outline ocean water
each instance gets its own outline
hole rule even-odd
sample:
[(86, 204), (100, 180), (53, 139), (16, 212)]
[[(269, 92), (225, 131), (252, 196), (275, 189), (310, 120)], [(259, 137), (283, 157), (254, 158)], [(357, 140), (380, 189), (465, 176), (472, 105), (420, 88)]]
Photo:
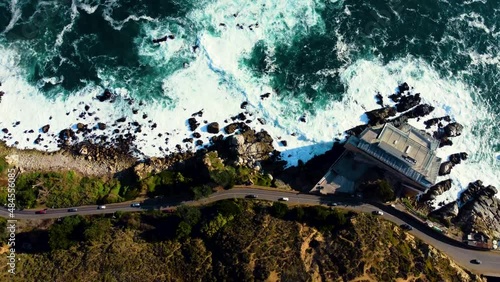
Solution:
[[(60, 130), (82, 123), (95, 127), (99, 121), (109, 125), (105, 131), (96, 130), (84, 138), (91, 139), (103, 134), (113, 137), (129, 132), (135, 136), (134, 152), (138, 157), (167, 155), (179, 144), (186, 150), (196, 150), (194, 144), (181, 142), (191, 136), (186, 120), (195, 112), (203, 110), (203, 118), (198, 118), (202, 142), (208, 145), (210, 136), (204, 123), (216, 121), (223, 127), (231, 117), (241, 112), (240, 103), (247, 101), (248, 118), (252, 127), (268, 130), (276, 141), (274, 145), (291, 166), (328, 150), (335, 138), (345, 138), (343, 131), (366, 121), (363, 112), (378, 107), (373, 96), (379, 91), (386, 97), (395, 91), (398, 84), (406, 81), (429, 103), (437, 108), (430, 117), (448, 115), (465, 126), (462, 136), (453, 139), (454, 146), (441, 148), (438, 153), (443, 159), (452, 153), (464, 151), (470, 154), (467, 161), (455, 167), (450, 176), (454, 181), (453, 189), (438, 198), (435, 203), (452, 200), (471, 181), (482, 179), (485, 184), (500, 186), (500, 22), (500, 4), (496, 1), (464, 1), (406, 0), (365, 1), (343, 0), (257, 0), (253, 1), (229, 0), (2, 0), (0, 7), (0, 90), (5, 92), (0, 103), (0, 129), (7, 128), (9, 133), (0, 131), (0, 139), (18, 147), (52, 151), (58, 148), (55, 139)], [(115, 103), (100, 102), (94, 98), (108, 88), (117, 96)], [(127, 127), (132, 121), (142, 125), (141, 133)], [(158, 44), (151, 41), (168, 35), (176, 37)], [(46, 123), (51, 125), (46, 135), (39, 131)], [(114, 121), (125, 116), (127, 121), (120, 125)], [(422, 121), (411, 121), (417, 127), (424, 128)], [(271, 93), (268, 99), (259, 98), (263, 93)], [(278, 140), (287, 140), (287, 146), (282, 146)], [(87, 105), (91, 114), (82, 114)], [(263, 126), (256, 118), (263, 118), (266, 122)], [(40, 133), (43, 141), (34, 143)], [(131, 105), (127, 102), (131, 97), (135, 102)], [(306, 122), (298, 121), (305, 116)]]

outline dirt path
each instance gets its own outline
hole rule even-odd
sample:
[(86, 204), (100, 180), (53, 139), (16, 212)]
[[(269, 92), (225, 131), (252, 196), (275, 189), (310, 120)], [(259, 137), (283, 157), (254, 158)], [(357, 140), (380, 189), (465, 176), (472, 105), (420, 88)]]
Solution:
[(63, 151), (48, 153), (30, 150), (24, 150), (10, 149), (6, 157), (6, 161), (11, 165), (15, 166), (21, 169), (21, 171), (51, 171), (72, 170), (87, 176), (110, 176), (129, 167), (134, 163), (130, 160), (101, 160), (97, 161), (89, 160), (79, 156), (75, 156)]

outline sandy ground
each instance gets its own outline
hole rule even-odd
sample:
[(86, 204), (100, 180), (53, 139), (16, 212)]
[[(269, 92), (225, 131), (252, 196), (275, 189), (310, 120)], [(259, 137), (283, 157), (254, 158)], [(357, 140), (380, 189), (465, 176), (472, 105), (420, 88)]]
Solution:
[(87, 176), (110, 176), (127, 168), (134, 164), (132, 160), (98, 160), (100, 161), (89, 160), (82, 156), (75, 156), (67, 152), (63, 151), (48, 153), (30, 150), (20, 150), (12, 148), (8, 148), (7, 153), (5, 158), (8, 163), (21, 169), (21, 171), (50, 171), (73, 170)]

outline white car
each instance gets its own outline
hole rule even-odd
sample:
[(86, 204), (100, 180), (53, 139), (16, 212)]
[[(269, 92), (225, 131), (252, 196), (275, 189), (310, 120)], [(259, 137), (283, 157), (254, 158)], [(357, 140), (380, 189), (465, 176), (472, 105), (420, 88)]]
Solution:
[(289, 198), (287, 197), (283, 197), (278, 200), (282, 201), (289, 201)]
[(377, 210), (378, 211), (373, 211), (372, 214), (377, 215), (381, 215), (385, 214), (381, 211)]
[(96, 208), (101, 210), (102, 209), (106, 209), (106, 206), (104, 205), (100, 205)]

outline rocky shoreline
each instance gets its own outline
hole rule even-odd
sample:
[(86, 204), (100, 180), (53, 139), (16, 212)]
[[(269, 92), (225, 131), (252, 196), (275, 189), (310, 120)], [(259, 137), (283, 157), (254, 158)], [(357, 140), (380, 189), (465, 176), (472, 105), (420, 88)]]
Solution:
[[(248, 119), (252, 114), (246, 111), (247, 103), (243, 102), (241, 106), (242, 112), (224, 121), (225, 125), (200, 119), (203, 115), (203, 110), (194, 113), (186, 120), (186, 124), (192, 133), (192, 137), (183, 139), (183, 144), (176, 144), (177, 151), (165, 152), (165, 157), (138, 160), (133, 146), (134, 136), (131, 132), (127, 132), (121, 125), (127, 123), (125, 116), (111, 125), (98, 122), (94, 125), (86, 123), (78, 123), (73, 127), (62, 130), (57, 135), (60, 151), (49, 153), (27, 150), (8, 149), (7, 162), (24, 170), (75, 170), (85, 175), (115, 177), (122, 177), (120, 173), (131, 174), (139, 180), (172, 168), (185, 166), (185, 162), (199, 162), (209, 151), (215, 151), (225, 164), (235, 167), (241, 166), (264, 172), (272, 178), (274, 187), (290, 187), (300, 191), (308, 191), (342, 152), (343, 148), (341, 142), (335, 142), (331, 150), (295, 167), (285, 168), (286, 164), (273, 146), (274, 140), (265, 130), (257, 131), (250, 126), (253, 120), (265, 125), (263, 119)], [(462, 192), (458, 201), (447, 204), (429, 214), (448, 219), (468, 230), (484, 229), (488, 226), (500, 227), (500, 215), (498, 211), (498, 200), (493, 196), (497, 191), (493, 186), (482, 187), (480, 182), (470, 183), (468, 190)], [(398, 87), (398, 91), (387, 97), (395, 104), (391, 107), (384, 102), (384, 97), (378, 92), (374, 98), (383, 107), (365, 112), (368, 122), (346, 131), (348, 135), (357, 135), (367, 127), (383, 124), (389, 122), (398, 127), (413, 119), (422, 119), (435, 109), (429, 104), (423, 104), (419, 93), (414, 94), (408, 84), (404, 83)], [(462, 134), (463, 126), (447, 116), (423, 120), (427, 130), (432, 130), (432, 135), (440, 141), (440, 147), (453, 145), (452, 139)], [(465, 151), (450, 155), (441, 165), (439, 175), (448, 175), (455, 166), (466, 160), (468, 156)], [(452, 180), (446, 180), (437, 184), (419, 198), (420, 202), (430, 203), (439, 195), (450, 189)], [(95, 98), (101, 103), (114, 103), (116, 95), (107, 90)], [(200, 138), (201, 134), (197, 131), (202, 124), (206, 124), (206, 132), (212, 136), (206, 145)], [(34, 142), (43, 141), (43, 134), (50, 133), (50, 123), (39, 128), (40, 133)], [(110, 128), (114, 128), (114, 136), (109, 138), (97, 132)], [(135, 122), (127, 122), (136, 134), (141, 131), (141, 125)], [(93, 115), (89, 105), (83, 105), (82, 117)], [(140, 113), (134, 108), (135, 102), (131, 99), (127, 102), (132, 106), (134, 115)], [(149, 127), (155, 128), (154, 120), (148, 120)], [(287, 146), (286, 140), (280, 140), (280, 146)], [(183, 150), (194, 145), (198, 150)], [(143, 113), (143, 119), (148, 119), (147, 113)], [(462, 199), (470, 194), (466, 201)], [(90, 136), (93, 141), (86, 140)], [(494, 237), (500, 234), (492, 233)], [(87, 141), (78, 141), (82, 138)]]

